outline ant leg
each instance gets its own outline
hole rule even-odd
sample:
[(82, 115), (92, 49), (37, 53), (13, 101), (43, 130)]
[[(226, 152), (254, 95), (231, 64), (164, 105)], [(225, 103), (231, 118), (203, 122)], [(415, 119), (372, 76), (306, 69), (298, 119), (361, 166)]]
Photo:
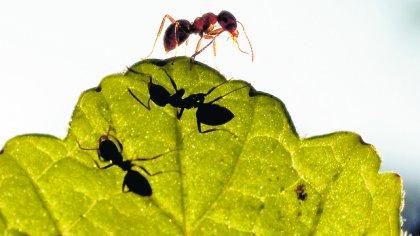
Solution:
[(151, 51), (147, 56), (146, 58), (149, 58), (153, 52), (154, 49), (156, 45), (158, 39), (161, 33), (166, 19), (168, 19), (172, 22), (170, 23), (175, 23), (176, 21), (173, 17), (168, 14), (166, 14), (163, 18), (162, 20), (157, 34)]
[(197, 43), (196, 47), (195, 52), (196, 53), (199, 51), (202, 40), (204, 36), (201, 36)]
[(174, 56), (173, 56), (171, 61), (171, 65), (174, 65), (175, 60), (177, 56), (178, 50), (178, 43), (176, 47), (174, 50)]
[(148, 170), (147, 172), (147, 168), (146, 170), (143, 166), (138, 166), (139, 168), (143, 170), (146, 174), (150, 176), (153, 176), (164, 173), (162, 171), (158, 171), (158, 172), (151, 174)]
[(225, 131), (229, 133), (236, 138), (238, 138), (238, 136), (230, 131), (226, 129), (222, 129), (214, 128), (208, 130), (204, 130), (204, 132), (201, 128), (201, 121), (200, 123), (197, 119), (197, 124), (199, 133), (207, 133), (217, 131)]
[[(218, 29), (211, 31), (206, 35), (204, 35), (204, 38), (209, 39), (213, 39), (213, 38), (215, 39), (219, 34), (223, 32), (223, 29)], [(212, 46), (213, 50), (213, 55), (215, 58), (216, 54), (216, 40), (213, 40)]]
[(76, 138), (76, 141), (80, 149), (85, 150), (96, 150), (97, 152), (98, 148), (88, 148), (82, 147), (82, 146), (78, 140)]
[(200, 50), (195, 52), (191, 57), (193, 59), (204, 50), (214, 42), (216, 37), (218, 37), (223, 31), (224, 33), (224, 29), (220, 28), (213, 30), (207, 33), (207, 36), (214, 38), (206, 45), (201, 49)]
[(177, 109), (177, 119), (179, 120), (181, 117), (183, 113), (184, 109), (185, 108), (181, 108), (179, 112)]
[(136, 166), (138, 167), (144, 171), (148, 176), (153, 176), (158, 175), (164, 173), (174, 172), (181, 173), (178, 171), (174, 171), (176, 170), (170, 171), (160, 171), (153, 173), (153, 174), (148, 171), (142, 166)]
[(201, 123), (197, 118), (197, 125), (199, 133), (205, 133), (212, 132), (217, 130), (219, 129), (215, 129), (215, 128), (203, 131), (202, 131), (201, 127)]
[(170, 150), (168, 151), (157, 155), (149, 158), (140, 158), (132, 159), (132, 161), (148, 161), (156, 159), (171, 152), (177, 151), (180, 149), (176, 149), (174, 150)]
[(97, 155), (99, 160), (104, 161), (105, 161), (101, 156), (98, 148), (88, 148), (82, 147), (78, 140), (76, 140), (77, 143), (80, 149), (85, 150), (89, 150), (87, 151), (92, 150), (93, 150), (97, 151)]
[(178, 91), (175, 81), (173, 79), (165, 69), (164, 71), (165, 73), (170, 80), (170, 81), (172, 85), (176, 92), (177, 91)]
[(115, 165), (112, 163), (103, 167), (102, 167), (94, 160), (93, 160), (95, 164), (97, 167), (97, 168), (102, 169), (106, 169), (111, 167)]
[(213, 43), (213, 56), (216, 57), (216, 40), (214, 40)]
[(212, 44), (215, 39), (215, 36), (212, 41), (211, 41), (206, 45), (198, 51), (194, 53), (191, 57), (191, 60), (194, 61), (194, 58), (203, 51), (209, 46)]
[[(175, 60), (178, 50), (178, 45), (179, 47), (178, 41), (178, 37), (177, 39), (178, 31), (177, 33), (179, 26), (179, 22), (177, 21), (173, 24), (175, 24), (174, 27), (174, 32), (176, 44), (174, 52), (174, 55), (172, 59), (171, 64), (172, 65), (174, 64)], [(168, 51), (167, 52), (168, 54)]]
[(147, 103), (147, 106), (133, 93), (130, 88), (128, 88), (128, 91), (134, 99), (140, 103), (140, 104), (146, 108), (146, 109), (151, 110), (150, 105), (150, 99), (151, 101), (150, 96)]
[(211, 36), (216, 37), (221, 34), (221, 33), (225, 31), (223, 28), (217, 28), (219, 29), (210, 30), (212, 31), (205, 33), (209, 36)]
[(244, 87), (249, 87), (249, 85), (245, 85), (245, 86), (240, 87), (233, 90), (227, 93), (216, 98), (211, 101), (207, 102), (210, 104), (215, 102), (230, 94), (231, 93), (232, 93), (241, 89), (246, 88)]
[(187, 49), (189, 41), (189, 38), (187, 38), (185, 42), (184, 53), (185, 56), (187, 53)]

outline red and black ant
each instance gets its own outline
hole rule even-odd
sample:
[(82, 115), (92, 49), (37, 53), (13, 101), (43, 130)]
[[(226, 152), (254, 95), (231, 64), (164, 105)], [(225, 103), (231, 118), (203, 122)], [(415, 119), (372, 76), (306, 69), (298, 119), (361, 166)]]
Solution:
[[(230, 34), (233, 40), (241, 52), (249, 54), (241, 49), (237, 40), (239, 33), (237, 29), (237, 24), (238, 22), (241, 26), (250, 46), (252, 62), (254, 59), (254, 55), (252, 46), (250, 41), (241, 22), (237, 21), (235, 17), (230, 12), (223, 10), (217, 15), (209, 12), (195, 19), (193, 23), (183, 19), (179, 20), (175, 20), (172, 16), (166, 14), (163, 18), (161, 23), (152, 49), (147, 58), (152, 54), (162, 30), (166, 19), (168, 19), (172, 22), (166, 30), (163, 38), (165, 51), (168, 52), (174, 49), (186, 41), (191, 34), (198, 34), (200, 38), (196, 46), (195, 53), (190, 57), (193, 59), (205, 49), (213, 43), (213, 52), (216, 56), (216, 42), (215, 40), (217, 36), (226, 31)], [(207, 45), (200, 49), (201, 42), (203, 38), (212, 40)], [(215, 28), (216, 23), (220, 24), (220, 28)]]

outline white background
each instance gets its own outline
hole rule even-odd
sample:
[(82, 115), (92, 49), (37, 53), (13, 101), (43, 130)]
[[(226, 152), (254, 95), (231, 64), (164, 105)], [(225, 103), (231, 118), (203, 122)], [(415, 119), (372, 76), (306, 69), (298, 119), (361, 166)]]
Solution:
[[(411, 0), (283, 1), (226, 1), (214, 0), (201, 3), (194, 1), (150, 1), (147, 5), (138, 1), (49, 1), (45, 0), (29, 1), (10, 1), (2, 0), (0, 6), (0, 147), (13, 136), (29, 133), (42, 133), (65, 137), (71, 114), (81, 92), (97, 85), (104, 76), (123, 71), (125, 67), (134, 63), (147, 55), (152, 46), (157, 29), (164, 14), (169, 13), (175, 17), (191, 20), (208, 11), (216, 13), (223, 9), (229, 10), (244, 24), (253, 44), (257, 59), (252, 63), (249, 56), (239, 53), (226, 34), (217, 39), (218, 55), (214, 58), (210, 50), (204, 51), (197, 59), (218, 69), (227, 76), (248, 81), (258, 90), (273, 94), (285, 103), (300, 135), (306, 137), (337, 131), (347, 130), (359, 133), (366, 142), (374, 144), (382, 158), (382, 171), (397, 171), (404, 178), (408, 197), (419, 191), (414, 187), (420, 184), (420, 56), (420, 1)], [(163, 54), (161, 38), (152, 57), (165, 58), (174, 54)], [(187, 51), (188, 56), (195, 47), (197, 36), (192, 36)], [(180, 47), (176, 55), (185, 55), (185, 47)], [(241, 41), (243, 48), (247, 49), (246, 41)]]

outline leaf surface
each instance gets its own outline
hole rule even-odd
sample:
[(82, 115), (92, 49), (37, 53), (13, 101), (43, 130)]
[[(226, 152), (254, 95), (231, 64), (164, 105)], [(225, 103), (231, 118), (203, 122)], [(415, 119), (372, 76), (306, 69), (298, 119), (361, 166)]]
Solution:
[[(202, 134), (197, 131), (196, 109), (186, 109), (179, 121), (176, 116), (177, 110), (170, 105), (161, 107), (150, 101), (151, 110), (147, 110), (127, 92), (129, 87), (146, 105), (149, 95), (146, 76), (128, 72), (105, 77), (97, 89), (88, 90), (82, 94), (73, 114), (68, 135), (64, 140), (44, 135), (25, 135), (14, 138), (7, 142), (0, 157), (0, 232), (15, 234), (24, 233), (33, 235), (78, 234), (106, 234), (112, 232), (118, 235), (141, 234), (199, 235), (216, 234), (261, 235), (288, 234), (385, 234), (398, 235), (400, 231), (400, 216), (402, 180), (396, 173), (378, 173), (380, 160), (373, 146), (366, 144), (356, 133), (342, 132), (304, 139), (298, 136), (283, 103), (272, 96), (255, 91), (247, 87), (232, 93), (213, 103), (232, 111), (234, 118), (222, 126), (202, 125), (203, 130), (218, 128), (222, 130)], [(188, 58), (177, 58), (173, 61), (147, 60), (134, 65), (132, 69), (152, 76), (153, 82), (166, 88), (171, 94), (176, 93), (164, 71), (174, 79), (178, 88), (185, 88), (185, 97), (194, 93), (203, 93), (226, 80), (218, 72), (202, 64), (195, 64), (191, 69)], [(111, 136), (122, 143), (124, 158), (129, 159), (149, 157), (172, 150), (177, 150), (152, 161), (145, 161), (140, 164), (151, 173), (165, 172), (151, 177), (139, 169), (135, 169), (147, 178), (153, 189), (152, 197), (142, 197), (133, 193), (122, 193), (121, 188), (125, 172), (116, 166), (105, 170), (97, 169), (93, 160), (99, 161), (95, 151), (82, 150), (78, 144), (85, 148), (97, 148), (99, 137), (107, 133), (111, 126)], [(215, 89), (206, 98), (207, 102), (245, 85), (243, 81), (231, 81)]]

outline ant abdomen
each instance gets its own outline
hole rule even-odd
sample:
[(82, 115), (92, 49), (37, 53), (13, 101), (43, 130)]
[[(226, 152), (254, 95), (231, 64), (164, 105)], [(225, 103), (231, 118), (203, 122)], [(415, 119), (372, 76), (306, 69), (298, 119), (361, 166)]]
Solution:
[[(123, 185), (123, 192), (132, 192), (137, 194), (141, 196), (151, 196), (152, 194), (152, 189), (150, 184), (146, 178), (138, 172), (134, 170), (128, 170), (127, 173), (124, 178)], [(124, 191), (125, 187), (127, 187), (129, 191)]]
[(181, 44), (186, 41), (189, 36), (190, 35), (192, 26), (190, 22), (186, 20), (178, 20), (177, 22), (173, 23), (169, 26), (165, 32), (164, 39), (164, 47), (166, 52), (168, 52), (174, 49), (175, 48), (180, 44)]
[(224, 124), (228, 122), (234, 118), (234, 114), (228, 109), (224, 107), (220, 106), (216, 104), (212, 104), (204, 103), (205, 104), (201, 105), (200, 109), (197, 109), (196, 116), (197, 120), (204, 124), (209, 125), (215, 126)]
[(149, 90), (150, 98), (153, 102), (159, 106), (163, 107), (167, 104), (169, 103), (171, 95), (163, 86), (156, 84), (152, 84), (149, 86)]

